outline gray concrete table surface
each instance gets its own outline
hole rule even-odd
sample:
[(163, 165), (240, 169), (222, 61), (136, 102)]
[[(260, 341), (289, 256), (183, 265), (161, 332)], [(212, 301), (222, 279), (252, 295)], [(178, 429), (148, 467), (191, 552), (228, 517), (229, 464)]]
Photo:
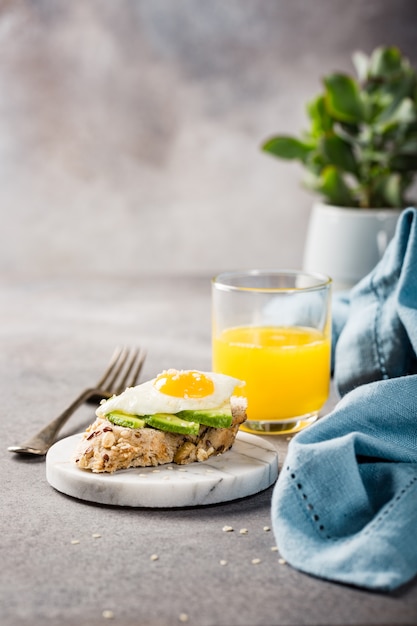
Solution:
[[(211, 506), (177, 509), (137, 509), (103, 506), (75, 500), (56, 491), (45, 481), (45, 461), (14, 456), (5, 449), (35, 431), (60, 412), (82, 389), (99, 377), (116, 344), (141, 345), (149, 352), (141, 379), (148, 379), (166, 367), (210, 369), (210, 277), (148, 277), (109, 279), (90, 277), (61, 281), (57, 279), (1, 278), (0, 296), (1, 370), (1, 453), (0, 626), (121, 624), (162, 626), (184, 623), (202, 626), (275, 626), (409, 625), (417, 623), (417, 586), (415, 581), (394, 593), (373, 593), (309, 577), (280, 562), (279, 552), (273, 551), (276, 541), (270, 528), (270, 503), (273, 488), (241, 500)], [(93, 417), (93, 407), (83, 407), (65, 429), (62, 436), (81, 430)], [(288, 442), (286, 437), (268, 437), (277, 446), (282, 464)], [(231, 525), (235, 532), (223, 533), (223, 525)]]

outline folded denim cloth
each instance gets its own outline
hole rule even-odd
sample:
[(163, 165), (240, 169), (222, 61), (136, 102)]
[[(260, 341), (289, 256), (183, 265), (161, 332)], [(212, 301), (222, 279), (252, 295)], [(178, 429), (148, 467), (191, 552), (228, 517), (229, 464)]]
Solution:
[(331, 413), (294, 437), (289, 446), (288, 454), (273, 493), (272, 504), (272, 522), (277, 544), (282, 555), (292, 566), (312, 575), (365, 588), (389, 590), (398, 587), (417, 575), (417, 252), (417, 210), (409, 208), (402, 213), (393, 239), (380, 263), (348, 294), (341, 297), (334, 308), (334, 374), (336, 384), (343, 398)]
[(350, 293), (335, 297), (333, 315), (334, 378), (339, 392), (343, 395), (357, 386), (373, 381), (401, 376), (417, 372), (417, 209), (407, 209), (402, 213), (398, 222), (396, 232), (381, 261), (372, 272), (355, 286)]

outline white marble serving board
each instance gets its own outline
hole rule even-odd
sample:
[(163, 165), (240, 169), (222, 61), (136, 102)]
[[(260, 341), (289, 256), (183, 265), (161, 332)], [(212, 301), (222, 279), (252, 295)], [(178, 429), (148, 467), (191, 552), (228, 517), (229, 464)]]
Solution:
[(54, 444), (50, 449), (46, 457), (46, 478), (51, 486), (62, 493), (79, 499), (102, 504), (121, 506), (158, 508), (206, 505), (228, 501), (252, 495), (266, 489), (276, 481), (278, 474), (278, 453), (270, 443), (257, 436), (239, 432), (232, 449), (223, 454), (211, 458), (204, 462), (185, 465), (170, 464), (147, 468), (134, 468), (118, 471), (112, 474), (96, 473), (78, 468), (71, 459), (81, 434), (68, 437)]

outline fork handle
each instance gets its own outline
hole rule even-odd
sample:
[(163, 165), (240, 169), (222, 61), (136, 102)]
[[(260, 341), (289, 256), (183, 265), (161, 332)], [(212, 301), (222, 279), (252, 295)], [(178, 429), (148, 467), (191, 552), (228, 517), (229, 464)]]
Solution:
[(12, 452), (24, 454), (29, 454), (41, 456), (45, 455), (55, 440), (58, 433), (68, 420), (71, 415), (89, 398), (100, 392), (94, 388), (90, 388), (83, 391), (68, 407), (63, 413), (56, 418), (30, 439), (20, 446), (11, 446), (7, 449)]

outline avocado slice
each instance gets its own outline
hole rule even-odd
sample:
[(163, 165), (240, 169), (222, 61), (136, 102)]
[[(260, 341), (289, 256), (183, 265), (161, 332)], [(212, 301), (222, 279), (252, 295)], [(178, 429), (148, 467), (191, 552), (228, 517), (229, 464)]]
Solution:
[(190, 420), (206, 426), (217, 428), (229, 428), (232, 423), (232, 415), (230, 407), (219, 409), (195, 410), (183, 410), (176, 414), (179, 417), (185, 420)]
[(105, 416), (109, 421), (116, 425), (124, 427), (136, 429), (140, 428), (144, 428), (146, 425), (145, 420), (135, 416), (116, 411), (110, 413)]
[(174, 433), (197, 435), (199, 432), (200, 424), (196, 422), (182, 419), (174, 414), (158, 413), (156, 414), (144, 416), (144, 420), (147, 425), (157, 429)]
[(112, 411), (105, 416), (109, 421), (118, 426), (135, 429), (143, 428), (149, 426), (161, 430), (174, 433), (196, 435), (199, 433), (200, 424), (215, 428), (229, 428), (232, 422), (232, 416), (230, 407), (220, 409), (200, 410), (183, 410), (176, 414), (160, 413), (151, 415), (139, 416), (124, 413), (120, 411)]

